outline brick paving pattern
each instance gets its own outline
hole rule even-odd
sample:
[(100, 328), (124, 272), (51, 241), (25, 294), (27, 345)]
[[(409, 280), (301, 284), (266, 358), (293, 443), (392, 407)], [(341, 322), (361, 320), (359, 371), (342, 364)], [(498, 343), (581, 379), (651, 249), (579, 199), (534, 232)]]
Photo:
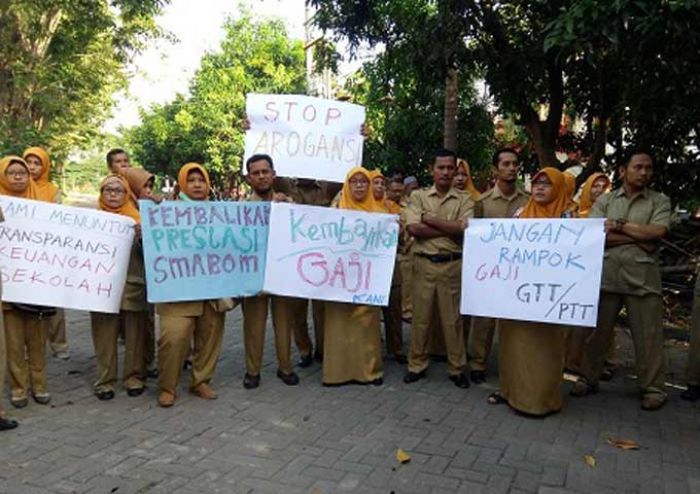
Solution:
[[(585, 399), (569, 399), (562, 413), (545, 419), (524, 419), (503, 406), (489, 406), (485, 398), (498, 386), (495, 379), (463, 391), (449, 383), (444, 364), (432, 364), (427, 379), (408, 386), (401, 381), (405, 368), (390, 360), (386, 362), (384, 386), (321, 387), (320, 365), (298, 370), (302, 380), (299, 387), (286, 387), (275, 376), (274, 352), (269, 335), (260, 389), (246, 392), (241, 385), (244, 372), (240, 309), (228, 314), (224, 349), (214, 385), (220, 399), (210, 403), (187, 394), (185, 378), (175, 408), (161, 410), (156, 403), (156, 384), (151, 380), (145, 395), (131, 399), (121, 389), (114, 400), (100, 403), (90, 390), (95, 367), (87, 313), (68, 312), (71, 361), (49, 360), (49, 386), (54, 398), (50, 408), (34, 404), (10, 413), (21, 421), (20, 429), (0, 434), (0, 493), (103, 493), (107, 494), (284, 493), (528, 493), (557, 494), (567, 492), (596, 493), (628, 492), (681, 494), (700, 493), (700, 405), (680, 401), (677, 389), (670, 388), (671, 401), (657, 413), (641, 412), (631, 372), (630, 339), (621, 336), (621, 359), (626, 366), (598, 395)], [(669, 382), (681, 382), (685, 363), (684, 348), (671, 344), (668, 349)], [(642, 447), (637, 452), (614, 448), (605, 442), (610, 438), (636, 440)], [(394, 455), (399, 447), (412, 456), (409, 464), (399, 464)], [(585, 454), (596, 458), (594, 468), (584, 461)]]

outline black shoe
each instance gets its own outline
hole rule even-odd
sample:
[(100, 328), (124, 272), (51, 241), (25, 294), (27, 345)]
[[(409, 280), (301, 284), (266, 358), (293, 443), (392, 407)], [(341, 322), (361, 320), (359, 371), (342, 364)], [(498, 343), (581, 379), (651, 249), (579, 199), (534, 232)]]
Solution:
[(486, 373), (483, 371), (477, 370), (475, 370), (470, 372), (469, 377), (471, 381), (475, 384), (481, 384), (485, 382), (486, 380)]
[(113, 399), (115, 395), (113, 390), (104, 390), (96, 392), (96, 395), (99, 400), (103, 401), (107, 401)]
[(244, 379), (243, 384), (245, 389), (254, 389), (258, 387), (259, 387), (260, 381), (260, 377), (259, 375), (255, 376), (249, 375), (251, 374), (246, 373), (244, 377)]
[(18, 426), (18, 422), (12, 419), (6, 418), (4, 417), (0, 417), (0, 431), (9, 430), (16, 428)]
[(311, 354), (307, 354), (309, 355), (301, 356), (297, 364), (299, 368), (307, 368), (311, 366), (313, 362), (313, 357)]
[(192, 367), (192, 361), (188, 359), (186, 359), (183, 365), (183, 370), (187, 370), (187, 369)]
[(277, 377), (285, 384), (289, 386), (294, 386), (299, 384), (299, 378), (297, 374), (293, 372), (286, 374), (279, 370), (277, 372)]
[(456, 375), (450, 375), (449, 378), (454, 384), (456, 386), (463, 389), (466, 389), (470, 387), (469, 379), (467, 375), (463, 373)]
[(417, 373), (409, 371), (406, 373), (403, 379), (404, 383), (409, 384), (416, 382), (421, 379), (425, 378), (426, 376), (426, 371), (424, 370), (422, 371)]
[(689, 385), (686, 391), (681, 394), (681, 399), (693, 402), (700, 399), (700, 386), (694, 385)]
[(141, 395), (145, 391), (145, 387), (139, 387), (137, 388), (131, 388), (127, 390), (127, 395), (130, 397), (136, 397)]
[(376, 379), (375, 379), (368, 384), (370, 384), (374, 386), (379, 386), (383, 385), (383, 380), (382, 378), (378, 378)]
[(404, 365), (408, 363), (408, 359), (407, 359), (406, 355), (402, 354), (396, 354), (395, 357), (396, 362), (400, 364)]
[(154, 379), (159, 377), (159, 370), (157, 367), (146, 371), (146, 377)]
[(314, 358), (317, 362), (322, 363), (323, 361), (323, 354), (321, 353), (318, 350), (314, 352)]

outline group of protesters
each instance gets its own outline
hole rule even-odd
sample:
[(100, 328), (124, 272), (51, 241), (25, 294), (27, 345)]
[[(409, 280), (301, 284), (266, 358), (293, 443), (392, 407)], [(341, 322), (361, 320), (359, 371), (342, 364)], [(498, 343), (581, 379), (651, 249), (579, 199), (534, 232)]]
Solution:
[[(322, 363), (322, 385), (383, 384), (382, 319), (385, 329), (386, 356), (407, 367), (403, 382), (410, 385), (424, 378), (432, 360), (446, 360), (449, 380), (460, 389), (487, 381), (491, 348), (497, 333), (499, 390), (488, 397), (489, 404), (505, 404), (525, 416), (545, 416), (561, 410), (564, 371), (578, 376), (569, 394), (579, 398), (597, 392), (600, 382), (611, 378), (615, 324), (624, 307), (635, 348), (637, 378), (643, 410), (659, 410), (665, 403), (661, 278), (656, 252), (671, 223), (671, 205), (668, 197), (649, 188), (655, 166), (650, 152), (631, 150), (619, 167), (621, 186), (611, 190), (611, 178), (599, 172), (588, 177), (577, 195), (575, 177), (550, 166), (532, 175), (530, 194), (519, 188), (520, 160), (515, 149), (505, 148), (495, 152), (492, 162), (493, 187), (481, 194), (474, 185), (467, 162), (448, 150), (438, 150), (429, 166), (433, 184), (421, 189), (415, 177), (385, 176), (381, 171), (352, 167), (341, 186), (310, 179), (277, 177), (271, 156), (255, 154), (246, 161), (243, 172), (251, 191), (246, 201), (276, 201), (397, 215), (400, 224), (399, 243), (388, 305), (381, 307), (262, 294), (241, 298), (148, 304), (138, 200), (163, 200), (154, 190), (155, 176), (143, 168), (131, 167), (126, 150), (114, 149), (107, 154), (108, 175), (99, 185), (98, 209), (133, 219), (137, 225), (119, 314), (91, 313), (92, 338), (96, 357), (95, 396), (101, 400), (114, 399), (118, 381), (117, 360), (120, 334), (124, 341), (123, 386), (130, 397), (142, 395), (148, 378), (158, 378), (158, 405), (171, 408), (176, 402), (182, 370), (191, 367), (188, 390), (199, 398), (213, 400), (218, 396), (212, 384), (223, 341), (226, 312), (242, 306), (245, 355), (244, 387), (251, 390), (260, 386), (267, 317), (271, 313), (278, 378), (290, 387), (300, 383), (294, 368)], [(463, 236), (471, 218), (587, 218), (605, 218), (606, 239), (597, 327), (593, 329), (532, 322), (460, 315), (461, 273)], [(65, 315), (61, 309), (12, 302), (3, 304), (4, 331), (0, 331), (0, 384), (9, 376), (10, 403), (19, 409), (28, 406), (30, 398), (40, 406), (50, 403), (45, 358), (47, 343), (56, 358), (69, 358), (65, 332)], [(0, 195), (58, 203), (62, 194), (49, 179), (51, 160), (44, 148), (30, 147), (20, 156), (7, 156), (0, 160)], [(208, 201), (213, 187), (205, 166), (188, 162), (178, 171), (175, 201)], [(696, 282), (687, 386), (683, 399), (700, 400), (700, 285)], [(18, 426), (0, 409), (0, 431)], [(404, 351), (403, 322), (411, 322), (408, 352)], [(292, 359), (292, 340), (298, 349), (298, 362)]]

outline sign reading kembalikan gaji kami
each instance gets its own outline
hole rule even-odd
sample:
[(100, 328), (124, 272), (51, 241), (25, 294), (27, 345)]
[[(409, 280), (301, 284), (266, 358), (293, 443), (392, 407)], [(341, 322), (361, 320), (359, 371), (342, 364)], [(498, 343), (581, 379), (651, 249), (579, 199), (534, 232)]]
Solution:
[(0, 225), (0, 265), (3, 301), (108, 313), (117, 313), (120, 307), (134, 234), (134, 221), (127, 217), (99, 211), (2, 196), (0, 203), (5, 220)]
[(359, 105), (299, 95), (248, 94), (246, 110), (250, 125), (245, 141), (245, 160), (255, 154), (269, 154), (273, 159), (278, 176), (305, 178), (337, 182), (343, 182), (348, 171), (353, 167), (361, 165), (364, 139), (361, 134), (361, 127), (365, 119), (365, 108)]
[(270, 219), (270, 239), (268, 243), (267, 262), (265, 277), (265, 291), (273, 294), (313, 299), (370, 305), (386, 306), (388, 302), (398, 238), (398, 225), (397, 216), (393, 215), (273, 202)]
[(262, 290), (264, 276), (270, 208), (270, 202), (219, 202), (201, 201), (195, 202), (169, 201), (156, 204), (150, 201), (140, 201), (148, 299), (151, 303), (201, 300), (254, 295)]
[(472, 315), (580, 326), (595, 327), (597, 317), (605, 235), (603, 219), (472, 219), (465, 233), (462, 284), (461, 313)]

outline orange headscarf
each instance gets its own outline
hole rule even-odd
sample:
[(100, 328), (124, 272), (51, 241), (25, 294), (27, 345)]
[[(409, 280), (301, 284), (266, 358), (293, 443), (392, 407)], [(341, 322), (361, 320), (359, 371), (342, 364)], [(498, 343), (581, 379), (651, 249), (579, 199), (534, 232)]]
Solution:
[[(0, 195), (4, 195), (20, 198), (38, 200), (38, 193), (36, 184), (32, 178), (27, 164), (20, 156), (10, 155), (0, 159)], [(6, 171), (12, 163), (19, 163), (26, 169), (29, 174), (28, 183), (27, 187), (24, 191), (19, 193), (12, 191), (8, 177), (6, 175)]]
[(555, 168), (547, 167), (536, 173), (532, 179), (533, 182), (543, 175), (547, 176), (551, 182), (552, 186), (552, 197), (549, 203), (543, 204), (538, 204), (531, 195), (530, 198), (520, 214), (519, 218), (560, 218), (563, 213), (570, 209), (565, 180), (565, 174)]
[[(126, 179), (120, 175), (112, 174), (103, 179), (100, 185), (100, 195), (98, 203), (98, 208), (103, 211), (127, 216), (132, 218), (139, 224), (141, 220), (139, 212), (131, 199), (132, 192)], [(113, 208), (109, 206), (104, 202), (102, 193), (107, 184), (114, 181), (118, 181), (125, 188), (126, 192), (124, 196), (122, 204), (117, 208)]]
[(201, 165), (197, 163), (191, 162), (182, 166), (178, 174), (178, 183), (179, 189), (181, 193), (186, 195), (185, 191), (187, 190), (187, 180), (189, 173), (193, 170), (197, 170), (202, 173), (205, 179), (207, 186), (207, 195), (208, 197), (211, 189), (211, 184), (209, 175), (206, 169)]
[[(371, 187), (371, 174), (364, 167), (354, 167), (348, 172), (342, 189), (338, 207), (341, 209), (347, 209), (364, 211), (369, 212), (379, 212), (386, 213), (387, 211), (383, 204), (375, 199)], [(354, 199), (350, 187), (350, 181), (354, 176), (360, 174), (368, 180), (369, 184), (367, 195), (363, 201), (358, 201)]]
[(607, 192), (611, 186), (611, 182), (608, 176), (603, 173), (597, 172), (588, 177), (582, 188), (580, 199), (580, 203), (579, 216), (583, 218), (587, 218), (592, 208), (593, 204), (591, 197), (591, 190), (593, 185), (597, 180), (602, 178), (605, 179), (606, 183), (605, 189), (603, 193)]
[[(400, 214), (400, 206), (393, 201), (389, 200), (386, 196), (386, 192), (385, 191), (383, 198), (376, 201), (384, 205), (385, 212), (392, 214)], [(370, 180), (370, 187), (373, 195), (372, 181), (376, 178), (385, 178), (383, 174), (380, 170), (369, 170)]]
[(478, 200), (481, 194), (478, 190), (474, 185), (471, 174), (469, 165), (467, 161), (458, 157), (457, 162), (457, 169), (463, 168), (467, 176), (465, 187), (465, 191), (470, 194), (471, 198), (476, 201)]
[(35, 181), (37, 189), (37, 199), (46, 202), (54, 202), (59, 189), (57, 186), (49, 181), (49, 176), (51, 165), (50, 157), (44, 149), (40, 147), (30, 147), (24, 151), (23, 156), (25, 160), (30, 155), (36, 156), (41, 162), (42, 168), (40, 177)]
[(129, 185), (131, 194), (130, 193), (130, 198), (138, 208), (138, 200), (142, 190), (144, 188), (148, 181), (152, 179), (154, 175), (144, 169), (140, 168), (129, 167), (127, 168), (122, 168), (118, 173), (125, 178)]

